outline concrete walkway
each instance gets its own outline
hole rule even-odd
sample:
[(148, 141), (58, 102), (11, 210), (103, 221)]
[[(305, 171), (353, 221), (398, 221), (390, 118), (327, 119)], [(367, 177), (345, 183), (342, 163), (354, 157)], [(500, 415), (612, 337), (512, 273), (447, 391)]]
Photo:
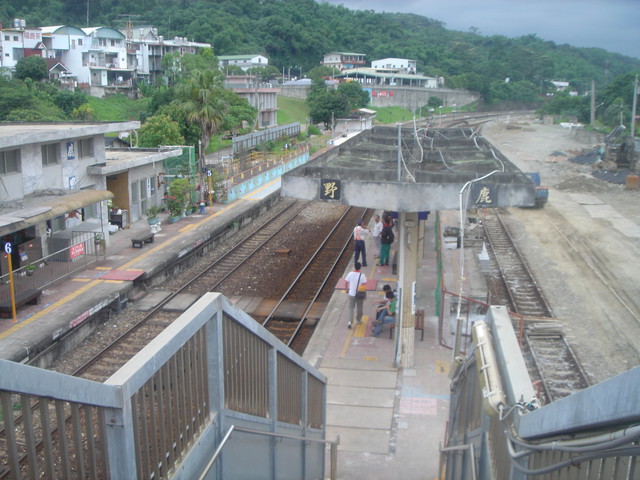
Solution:
[[(416, 330), (415, 367), (406, 369), (394, 368), (396, 341), (389, 338), (389, 327), (385, 326), (379, 337), (371, 337), (376, 304), (383, 299), (382, 287), (386, 282), (394, 286), (398, 277), (393, 275), (390, 266), (384, 267), (375, 266), (371, 258), (363, 271), (368, 278), (377, 281), (377, 291), (368, 293), (362, 325), (348, 330), (348, 298), (342, 289), (337, 289), (304, 356), (312, 364), (321, 370), (328, 378), (327, 411), (327, 439), (332, 440), (339, 436), (338, 458), (338, 479), (436, 479), (440, 477), (439, 464), (439, 445), (444, 443), (445, 427), (449, 410), (449, 368), (452, 351), (438, 345), (437, 320), (435, 313), (436, 261), (433, 240), (433, 221), (428, 221), (423, 262), (418, 271), (418, 308), (425, 309), (425, 324), (424, 341), (420, 340), (421, 332)], [(373, 252), (374, 248), (372, 243), (367, 250)]]

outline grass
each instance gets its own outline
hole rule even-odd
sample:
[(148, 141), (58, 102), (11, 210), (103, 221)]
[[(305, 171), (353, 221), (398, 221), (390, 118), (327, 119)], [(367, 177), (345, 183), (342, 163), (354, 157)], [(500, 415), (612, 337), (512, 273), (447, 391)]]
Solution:
[(286, 97), (278, 96), (277, 99), (277, 105), (279, 109), (277, 113), (277, 121), (278, 125), (282, 125), (295, 122), (300, 122), (303, 126), (309, 117), (309, 108), (305, 101)]
[(413, 117), (413, 113), (403, 108), (399, 107), (367, 107), (377, 112), (375, 123), (380, 124), (394, 124), (397, 122), (403, 122), (411, 120)]
[(146, 111), (149, 99), (133, 100), (129, 99), (123, 95), (115, 95), (102, 98), (88, 97), (88, 103), (94, 111), (94, 120), (99, 121), (122, 121), (137, 120), (140, 118), (140, 114)]

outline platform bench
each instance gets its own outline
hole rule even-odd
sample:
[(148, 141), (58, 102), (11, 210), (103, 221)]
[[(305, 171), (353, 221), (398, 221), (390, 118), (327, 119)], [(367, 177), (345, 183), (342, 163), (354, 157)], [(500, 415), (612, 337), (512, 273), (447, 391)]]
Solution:
[(141, 248), (143, 247), (145, 243), (153, 243), (154, 237), (154, 233), (149, 233), (149, 234), (136, 238), (131, 239), (132, 244), (132, 248)]
[[(16, 310), (20, 307), (27, 304), (31, 304), (35, 305), (39, 303), (40, 298), (42, 294), (42, 291), (38, 289), (30, 289), (17, 293), (15, 296), (15, 302)], [(11, 299), (7, 299), (7, 300), (0, 302), (0, 317), (5, 318), (10, 318), (12, 315)]]

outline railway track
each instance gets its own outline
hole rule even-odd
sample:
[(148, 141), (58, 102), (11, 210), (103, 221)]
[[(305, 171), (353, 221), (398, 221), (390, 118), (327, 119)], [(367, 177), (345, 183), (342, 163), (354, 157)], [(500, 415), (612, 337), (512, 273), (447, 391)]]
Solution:
[[(285, 229), (309, 204), (308, 202), (291, 202), (261, 228), (249, 235), (185, 284), (171, 293), (146, 314), (130, 329), (75, 370), (73, 375), (99, 382), (103, 382), (136, 354), (153, 338), (177, 318), (180, 313), (164, 310), (165, 306), (181, 294), (200, 295), (208, 291), (213, 291), (256, 255), (281, 231)], [(312, 305), (316, 302), (332, 274), (339, 258), (350, 244), (351, 233), (356, 219), (364, 213), (363, 209), (352, 209), (345, 212), (321, 245), (313, 254), (293, 283), (281, 297), (269, 318), (264, 322), (266, 327), (288, 344), (295, 348), (292, 344), (298, 336), (307, 338), (299, 343), (298, 353), (302, 352), (312, 332), (312, 326), (304, 324)], [(28, 398), (21, 398), (23, 415), (14, 417), (11, 435), (18, 439), (27, 437), (30, 424), (41, 415), (57, 415), (59, 425), (67, 423), (67, 428), (72, 428), (73, 416), (51, 410), (51, 406), (43, 405)], [(56, 432), (52, 430), (53, 446), (42, 443), (35, 445), (33, 452), (25, 451), (19, 455), (21, 465), (34, 464), (28, 461), (28, 455), (47, 455), (46, 449), (56, 449)], [(286, 322), (282, 321), (282, 308), (302, 298), (309, 304), (296, 318), (288, 318)], [(0, 431), (0, 456), (6, 457), (7, 434), (3, 427)], [(0, 466), (0, 479), (7, 478), (11, 471)], [(306, 335), (298, 335), (305, 330)]]
[(489, 303), (505, 305), (513, 313), (524, 318), (525, 332), (522, 346), (524, 355), (532, 380), (541, 387), (539, 396), (544, 403), (549, 403), (589, 386), (586, 375), (560, 328), (558, 322), (554, 322), (552, 311), (519, 250), (502, 218), (499, 210), (494, 210), (483, 218), (483, 225), (490, 258), (490, 271), (487, 275), (491, 299)]
[[(318, 248), (291, 285), (261, 323), (287, 345), (292, 347), (297, 353), (302, 353), (306, 344), (293, 345), (323, 290), (327, 284), (332, 285), (329, 280), (334, 271), (337, 264), (351, 243), (351, 233), (357, 220), (365, 214), (365, 209), (351, 207), (346, 210), (333, 229)], [(292, 309), (293, 304), (296, 308)]]

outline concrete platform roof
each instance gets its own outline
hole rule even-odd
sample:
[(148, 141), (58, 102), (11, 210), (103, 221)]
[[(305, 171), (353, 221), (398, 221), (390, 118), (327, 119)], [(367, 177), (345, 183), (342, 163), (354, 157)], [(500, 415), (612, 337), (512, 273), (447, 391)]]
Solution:
[[(286, 197), (341, 203), (355, 206), (384, 209), (402, 212), (415, 212), (445, 209), (459, 209), (461, 200), (466, 208), (522, 206), (533, 206), (535, 202), (535, 186), (531, 180), (473, 128), (418, 129), (416, 136), (413, 128), (375, 127), (351, 138), (304, 165), (284, 174), (282, 178), (282, 195)], [(400, 138), (401, 154), (397, 152), (398, 138)]]

